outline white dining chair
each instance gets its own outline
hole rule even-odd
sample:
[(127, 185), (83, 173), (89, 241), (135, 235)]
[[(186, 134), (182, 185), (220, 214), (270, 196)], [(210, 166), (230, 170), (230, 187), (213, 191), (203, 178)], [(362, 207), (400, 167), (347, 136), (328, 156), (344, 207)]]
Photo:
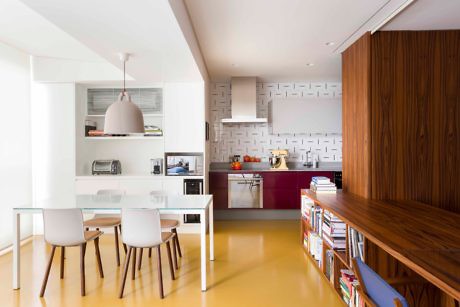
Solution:
[(60, 272), (60, 278), (64, 279), (64, 266), (65, 248), (69, 247), (80, 246), (80, 263), (81, 285), (81, 295), (85, 296), (86, 292), (85, 281), (85, 263), (84, 259), (86, 250), (87, 242), (94, 241), (98, 268), (101, 278), (104, 277), (99, 247), (99, 238), (102, 233), (101, 231), (85, 231), (83, 224), (83, 216), (80, 209), (43, 209), (44, 231), (44, 240), (52, 246), (51, 254), (47, 266), (40, 293), (40, 297), (44, 296), (45, 291), (52, 264), (52, 261), (57, 247), (61, 247)]
[[(177, 230), (180, 224), (178, 220), (174, 219), (165, 219), (160, 216), (161, 220), (161, 225), (162, 231), (166, 231), (174, 233), (175, 235), (172, 240), (173, 240), (173, 250), (174, 264), (176, 269), (178, 269), (177, 252), (181, 258), (182, 257), (182, 253), (179, 241)], [(150, 192), (150, 197), (160, 197), (168, 195), (165, 191), (156, 190)], [(142, 263), (143, 249), (140, 249), (139, 253), (140, 253), (138, 264), (138, 270), (140, 270)], [(148, 255), (150, 259), (152, 255), (152, 248), (149, 248), (149, 253)]]
[(169, 263), (170, 273), (173, 281), (175, 278), (171, 254), (170, 241), (176, 234), (169, 232), (162, 232), (159, 211), (156, 209), (146, 209), (122, 208), (123, 241), (128, 247), (127, 255), (125, 259), (119, 294), (119, 298), (123, 298), (124, 289), (128, 272), (130, 259), (132, 255), (132, 280), (135, 280), (136, 264), (136, 250), (144, 248), (156, 248), (158, 259), (158, 276), (160, 297), (164, 298), (161, 260), (161, 251), (160, 246), (164, 243), (166, 244)]
[[(92, 218), (83, 222), (87, 230), (92, 229), (98, 230), (104, 228), (113, 228), (115, 237), (115, 246), (116, 258), (117, 266), (120, 266), (119, 238), (119, 233), (121, 234), (122, 230), (121, 225), (121, 219), (120, 215), (113, 215), (97, 214)], [(109, 189), (97, 190), (97, 195), (100, 197), (109, 197), (113, 198), (118, 197), (125, 195), (125, 191), (123, 190)], [(123, 245), (125, 253), (128, 251), (125, 245)]]

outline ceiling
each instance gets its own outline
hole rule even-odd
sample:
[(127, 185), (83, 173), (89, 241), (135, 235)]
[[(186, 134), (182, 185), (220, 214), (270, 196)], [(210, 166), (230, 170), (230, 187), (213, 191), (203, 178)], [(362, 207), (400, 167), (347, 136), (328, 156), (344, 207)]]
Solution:
[(85, 0), (73, 1), (51, 0), (20, 0), (26, 5), (101, 57), (118, 67), (122, 65), (117, 54), (124, 51), (133, 55), (127, 65), (127, 72), (139, 82), (202, 81), (202, 77), (182, 32), (174, 15), (168, 0), (136, 0), (135, 5), (124, 0)]
[(105, 61), (102, 57), (63, 31), (46, 19), (35, 12), (24, 4), (17, 0), (2, 0), (0, 3), (0, 12), (7, 12), (7, 14), (2, 13), (0, 20), (0, 41), (34, 56), (41, 56), (65, 59), (92, 61)]
[(390, 22), (383, 27), (383, 30), (432, 30), (455, 29), (460, 29), (460, 0), (418, 0), (397, 16)]
[[(341, 80), (341, 54), (333, 50), (362, 26), (374, 14), (391, 1), (385, 0), (356, 0), (352, 1), (334, 0), (323, 1), (311, 0), (249, 0), (184, 0), (189, 11), (210, 75), (213, 80), (225, 80), (232, 76), (257, 76), (261, 79), (278, 81), (285, 80)], [(327, 46), (326, 42), (335, 42), (334, 46)], [(311, 62), (315, 66), (306, 66)]]

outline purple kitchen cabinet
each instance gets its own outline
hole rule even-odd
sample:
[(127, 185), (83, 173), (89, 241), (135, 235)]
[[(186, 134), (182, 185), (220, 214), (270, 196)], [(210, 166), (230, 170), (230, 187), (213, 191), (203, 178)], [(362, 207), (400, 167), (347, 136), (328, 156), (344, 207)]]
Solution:
[(228, 183), (227, 178), (228, 180), (227, 172), (209, 172), (209, 191), (213, 196), (213, 205), (215, 209), (228, 209)]
[(281, 188), (297, 188), (297, 172), (289, 171), (272, 171), (270, 172), (265, 172), (261, 173), (263, 179), (264, 189)]
[[(324, 176), (333, 179), (333, 172), (321, 171), (269, 171), (264, 172), (259, 172), (263, 178), (263, 209), (278, 209), (282, 210), (289, 209), (300, 209), (300, 190), (309, 188), (312, 177), (317, 176)], [(209, 186), (210, 194), (213, 194), (215, 209), (228, 209), (228, 172), (210, 172), (209, 177)]]
[(297, 205), (296, 198), (297, 192), (296, 194), (297, 188), (272, 188), (268, 189), (264, 188), (264, 192), (263, 193), (264, 197), (263, 202), (264, 209), (297, 209)]
[(293, 209), (297, 208), (296, 200), (297, 192), (297, 172), (287, 171), (275, 171), (262, 173), (264, 189), (263, 190), (263, 209)]

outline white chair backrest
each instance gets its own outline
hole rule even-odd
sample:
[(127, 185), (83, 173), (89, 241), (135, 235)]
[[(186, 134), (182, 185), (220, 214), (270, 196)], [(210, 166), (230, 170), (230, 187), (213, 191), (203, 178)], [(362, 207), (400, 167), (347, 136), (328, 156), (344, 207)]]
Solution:
[(96, 194), (98, 195), (102, 195), (119, 196), (124, 195), (126, 194), (124, 190), (112, 189), (100, 189), (102, 190), (98, 190)]
[(167, 195), (167, 192), (162, 190), (152, 190), (150, 193), (151, 196), (162, 196)]
[(160, 215), (158, 209), (142, 209), (128, 208), (126, 209), (122, 209), (122, 216), (123, 242), (129, 246), (138, 248), (145, 247), (153, 247), (162, 243), (161, 228)]
[(82, 210), (74, 208), (76, 209), (43, 209), (44, 229), (44, 236), (46, 241), (51, 245), (64, 246), (74, 246), (86, 242), (84, 232)]

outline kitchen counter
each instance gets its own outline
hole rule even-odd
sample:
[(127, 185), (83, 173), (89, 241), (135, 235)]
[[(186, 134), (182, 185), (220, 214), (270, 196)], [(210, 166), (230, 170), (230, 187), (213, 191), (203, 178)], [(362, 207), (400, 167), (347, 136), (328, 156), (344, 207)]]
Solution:
[(229, 163), (211, 163), (210, 172), (238, 173), (264, 172), (286, 172), (290, 171), (299, 172), (307, 172), (330, 171), (342, 171), (342, 163), (338, 162), (326, 162), (320, 163), (318, 168), (306, 167), (301, 163), (288, 163), (288, 170), (272, 170), (269, 164), (263, 162), (259, 163), (255, 162), (248, 163), (242, 163), (242, 170), (232, 170), (229, 165)]
[(189, 179), (201, 179), (204, 177), (202, 176), (176, 176), (156, 175), (80, 175), (75, 177), (76, 180), (157, 180), (182, 178)]

